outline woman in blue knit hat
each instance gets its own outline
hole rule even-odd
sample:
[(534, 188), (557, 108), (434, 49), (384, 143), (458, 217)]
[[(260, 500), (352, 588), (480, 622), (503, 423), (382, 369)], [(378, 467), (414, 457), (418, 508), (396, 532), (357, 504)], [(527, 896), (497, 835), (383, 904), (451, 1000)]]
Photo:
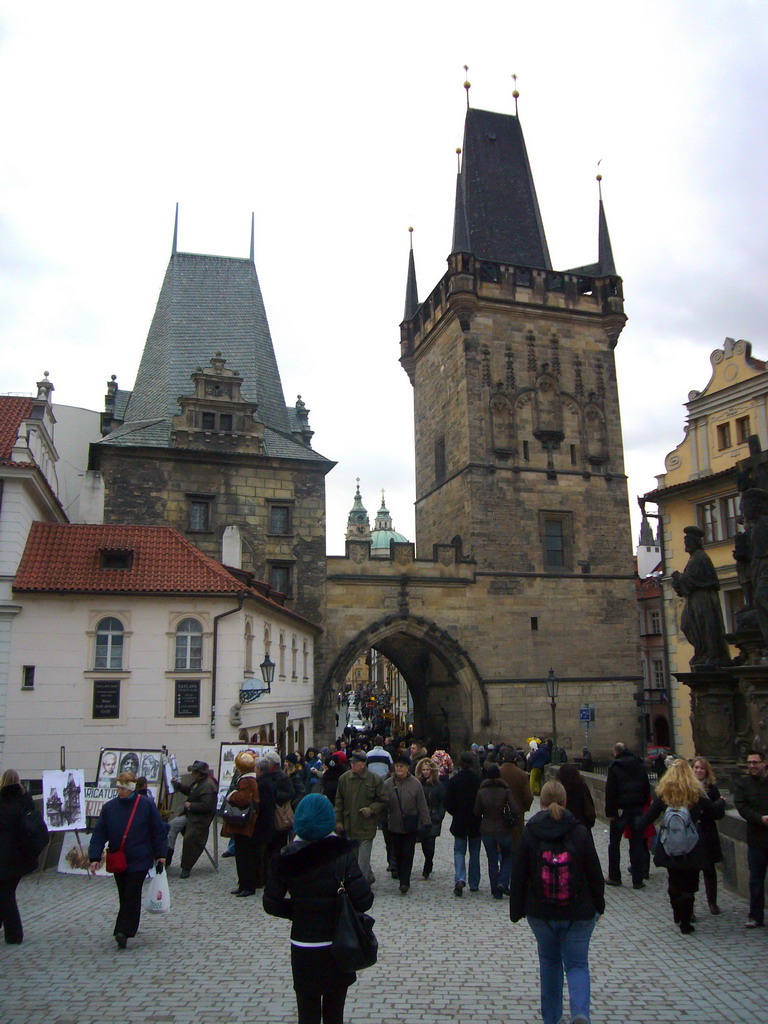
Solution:
[(341, 879), (357, 911), (369, 910), (374, 898), (369, 885), (360, 872), (353, 842), (335, 834), (336, 817), (333, 806), (323, 794), (310, 793), (297, 806), (294, 820), (295, 840), (281, 849), (272, 861), (263, 897), (264, 910), (270, 915), (291, 920), (291, 963), (298, 1010), (298, 1024), (343, 1024), (343, 1012), (348, 988), (356, 979), (356, 974), (339, 971), (331, 952), (339, 883)]

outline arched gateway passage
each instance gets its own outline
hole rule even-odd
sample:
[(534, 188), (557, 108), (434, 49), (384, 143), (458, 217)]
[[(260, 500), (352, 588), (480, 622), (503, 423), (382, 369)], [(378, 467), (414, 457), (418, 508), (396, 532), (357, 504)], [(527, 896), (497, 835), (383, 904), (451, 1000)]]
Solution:
[(344, 683), (345, 677), (360, 654), (372, 648), (377, 650), (393, 663), (405, 680), (413, 700), (415, 734), (420, 737), (430, 737), (439, 745), (457, 749), (469, 743), (472, 737), (472, 723), (488, 721), (488, 702), (484, 684), (468, 653), (446, 632), (435, 623), (423, 617), (408, 615), (391, 615), (380, 619), (355, 634), (335, 657), (326, 675), (323, 686), (323, 705), (329, 706)]

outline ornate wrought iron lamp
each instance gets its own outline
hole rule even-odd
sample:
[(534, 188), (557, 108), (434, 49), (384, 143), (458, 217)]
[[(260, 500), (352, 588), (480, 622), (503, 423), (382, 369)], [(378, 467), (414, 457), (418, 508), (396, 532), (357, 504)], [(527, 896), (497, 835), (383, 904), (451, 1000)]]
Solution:
[(261, 674), (264, 685), (263, 687), (253, 686), (254, 678), (244, 680), (245, 685), (239, 690), (239, 699), (241, 704), (247, 704), (259, 699), (262, 695), (271, 693), (271, 685), (274, 679), (275, 663), (270, 659), (269, 654), (265, 654), (264, 660), (260, 665)]

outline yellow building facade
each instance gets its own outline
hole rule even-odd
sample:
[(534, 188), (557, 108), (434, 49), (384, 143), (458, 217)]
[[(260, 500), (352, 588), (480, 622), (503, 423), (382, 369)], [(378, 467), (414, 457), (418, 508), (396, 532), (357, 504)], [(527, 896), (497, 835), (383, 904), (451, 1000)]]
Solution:
[(726, 338), (723, 347), (711, 353), (712, 376), (703, 391), (690, 391), (686, 405), (688, 412), (684, 440), (665, 458), (665, 472), (657, 477), (658, 487), (640, 500), (650, 515), (654, 504), (658, 505), (664, 574), (662, 579), (664, 626), (672, 683), (672, 740), (676, 753), (688, 757), (695, 755), (692, 736), (690, 689), (675, 678), (675, 672), (688, 672), (693, 651), (680, 629), (680, 617), (685, 603), (672, 588), (671, 572), (684, 569), (689, 557), (684, 548), (684, 527), (697, 524), (704, 533), (704, 548), (715, 566), (721, 586), (720, 596), (726, 630), (733, 631), (735, 612), (744, 604), (733, 556), (734, 536), (740, 531), (737, 462), (749, 456), (749, 437), (757, 435), (760, 450), (768, 446), (768, 368), (765, 361), (753, 357), (750, 342)]

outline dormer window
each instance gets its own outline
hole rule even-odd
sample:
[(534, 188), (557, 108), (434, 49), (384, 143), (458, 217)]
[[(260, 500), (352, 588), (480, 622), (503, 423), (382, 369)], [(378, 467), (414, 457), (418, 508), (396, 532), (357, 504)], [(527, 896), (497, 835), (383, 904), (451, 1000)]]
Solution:
[(100, 549), (100, 568), (111, 570), (130, 570), (132, 567), (133, 555), (133, 550)]

